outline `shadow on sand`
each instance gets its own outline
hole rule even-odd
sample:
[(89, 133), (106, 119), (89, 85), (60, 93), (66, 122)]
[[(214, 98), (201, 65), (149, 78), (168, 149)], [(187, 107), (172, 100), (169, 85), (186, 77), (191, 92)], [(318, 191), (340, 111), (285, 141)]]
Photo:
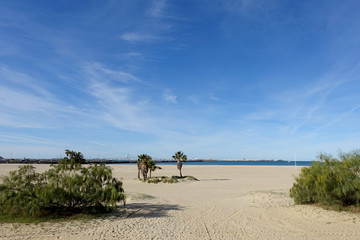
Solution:
[(168, 212), (171, 211), (176, 211), (184, 209), (185, 208), (178, 205), (170, 204), (160, 204), (138, 203), (130, 203), (125, 205), (127, 206), (118, 208), (117, 210), (111, 213), (108, 217), (116, 219), (119, 218), (150, 218), (169, 217)]
[(127, 204), (126, 207), (126, 218), (135, 218), (140, 217), (149, 218), (168, 217), (168, 212), (171, 211), (178, 210), (182, 210), (183, 208), (178, 205), (168, 204), (155, 204), (143, 203), (141, 204), (136, 203), (132, 204)]
[(203, 179), (200, 181), (228, 181), (232, 179), (225, 179), (219, 178), (217, 179)]

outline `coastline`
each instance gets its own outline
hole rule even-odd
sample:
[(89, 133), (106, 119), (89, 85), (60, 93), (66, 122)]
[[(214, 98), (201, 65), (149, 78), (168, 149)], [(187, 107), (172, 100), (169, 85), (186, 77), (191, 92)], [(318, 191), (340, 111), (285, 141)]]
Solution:
[[(182, 174), (194, 176), (201, 181), (193, 182), (184, 182), (173, 184), (162, 183), (154, 184), (143, 183), (137, 180), (137, 168), (132, 164), (111, 165), (114, 176), (122, 180), (128, 197), (126, 208), (120, 208), (108, 218), (96, 219), (84, 223), (77, 221), (61, 223), (44, 223), (36, 225), (17, 224), (15, 229), (14, 224), (0, 224), (0, 239), (154, 239), (357, 239), (360, 234), (358, 226), (360, 222), (360, 216), (352, 213), (327, 211), (314, 206), (295, 205), (289, 195), (289, 189), (292, 185), (296, 176), (300, 173), (301, 167), (287, 166), (234, 166), (212, 165), (184, 165)], [(174, 165), (160, 165), (164, 169), (153, 172), (154, 176), (167, 176), (178, 175), (178, 171)], [(11, 170), (15, 170), (20, 164), (2, 164), (0, 170), (0, 176), (6, 174)], [(45, 171), (50, 165), (38, 164), (34, 165), (38, 171)]]

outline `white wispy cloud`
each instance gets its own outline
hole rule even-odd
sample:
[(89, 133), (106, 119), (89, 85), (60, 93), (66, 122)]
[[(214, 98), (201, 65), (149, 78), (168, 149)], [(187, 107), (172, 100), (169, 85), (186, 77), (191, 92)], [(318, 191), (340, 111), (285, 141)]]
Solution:
[[(279, 6), (279, 1), (275, 0), (256, 0), (258, 1), (250, 0), (220, 0), (216, 1), (207, 1), (208, 5), (212, 10), (216, 12), (220, 11), (225, 13), (225, 19), (230, 16), (239, 16), (243, 18), (243, 20), (249, 20), (254, 21), (267, 19), (268, 21), (269, 16), (275, 12)], [(230, 23), (227, 20), (226, 23)], [(230, 24), (234, 26), (234, 24)]]
[(52, 108), (56, 103), (50, 102), (48, 98), (46, 100), (42, 97), (35, 94), (23, 91), (15, 90), (5, 87), (0, 86), (1, 98), (0, 96), (1, 101), (0, 105), (5, 109), (11, 110), (15, 112), (15, 111), (28, 112), (46, 112)]
[(264, 5), (267, 1), (263, 1), (243, 0), (226, 0), (224, 1), (220, 1), (220, 3), (222, 6), (224, 10), (233, 12), (246, 13), (251, 10), (255, 9)]
[[(43, 128), (47, 128), (50, 126), (47, 126), (39, 121), (37, 121), (31, 117), (25, 118), (27, 117), (23, 115), (25, 114), (20, 114), (17, 112), (13, 111), (9, 111), (9, 113), (0, 113), (0, 126), (6, 127), (19, 128), (39, 128), (37, 129)], [(3, 111), (7, 111), (4, 108)]]
[[(87, 109), (88, 114), (96, 116), (96, 118), (105, 123), (122, 130), (146, 134), (150, 134), (158, 138), (163, 138), (166, 136), (172, 136), (180, 132), (189, 133), (198, 127), (198, 123), (192, 122), (190, 117), (184, 114), (185, 109), (174, 109), (166, 104), (159, 105), (156, 103), (160, 100), (173, 104), (178, 104), (177, 96), (169, 89), (157, 90), (162, 91), (162, 95), (156, 96), (152, 93), (140, 89), (148, 89), (148, 83), (144, 80), (136, 78), (139, 82), (135, 81), (123, 82), (119, 83), (107, 78), (107, 72), (112, 70), (110, 67), (102, 65), (101, 71), (97, 67), (90, 68), (98, 64), (87, 64), (83, 69), (83, 78), (87, 84), (84, 90), (88, 95), (92, 97), (94, 103), (91, 108)], [(181, 119), (175, 116), (182, 116)], [(153, 102), (152, 98), (157, 98)], [(171, 110), (172, 114), (168, 115)], [(108, 70), (104, 72), (104, 68)]]
[(194, 104), (199, 104), (200, 100), (200, 98), (197, 94), (195, 95), (191, 95), (187, 96), (187, 99), (193, 103)]
[(284, 137), (319, 134), (321, 130), (332, 127), (336, 124), (346, 120), (346, 117), (353, 117), (358, 107), (357, 102), (348, 101), (348, 108), (343, 108), (341, 104), (337, 105), (337, 100), (341, 101), (344, 97), (338, 98), (343, 95), (338, 95), (337, 92), (349, 91), (351, 84), (359, 80), (356, 73), (360, 73), (360, 69), (358, 66), (350, 69), (345, 69), (326, 73), (321, 77), (310, 82), (300, 87), (289, 90), (277, 91), (271, 94), (270, 97), (251, 112), (241, 118), (245, 121), (258, 121), (262, 123), (271, 122), (277, 127), (277, 134)]
[(293, 95), (294, 103), (292, 106), (293, 112), (297, 113), (293, 116), (299, 121), (291, 128), (290, 133), (294, 134), (296, 132), (302, 127), (308, 124), (313, 128), (317, 125), (324, 121), (324, 119), (333, 115), (332, 113), (325, 110), (329, 106), (331, 98), (334, 97), (336, 98), (336, 91), (338, 91), (346, 84), (350, 82), (356, 80), (348, 75), (352, 70), (346, 72), (342, 71), (326, 75), (321, 79), (310, 84), (303, 89), (299, 91)]
[(0, 56), (5, 56), (18, 54), (19, 52), (19, 48), (14, 44), (7, 41), (4, 41), (0, 40)]
[(103, 65), (99, 63), (92, 63), (90, 64), (86, 64), (84, 67), (85, 70), (87, 75), (90, 79), (97, 79), (101, 78), (104, 81), (117, 81), (121, 82), (126, 83), (133, 81), (139, 82), (140, 80), (133, 75), (129, 73), (122, 71), (112, 69), (108, 68)]
[(7, 143), (16, 143), (27, 144), (36, 145), (55, 146), (59, 146), (66, 145), (66, 143), (62, 141), (54, 141), (53, 139), (37, 137), (32, 136), (24, 134), (21, 135), (17, 134), (5, 135), (7, 134), (0, 134), (0, 142)]
[(128, 52), (122, 55), (126, 58), (143, 58), (144, 56), (142, 53), (138, 52)]
[(46, 81), (46, 83), (27, 74), (10, 68), (6, 66), (0, 66), (0, 77), (2, 81), (0, 83), (0, 108), (1, 110), (0, 125), (18, 128), (52, 128), (62, 126), (69, 124), (76, 125), (76, 119), (85, 117), (86, 113), (80, 111), (74, 107), (70, 107), (69, 103), (60, 98), (49, 89), (56, 88)]
[(165, 89), (163, 93), (163, 99), (167, 102), (173, 103), (177, 103), (177, 96), (173, 94), (172, 94), (171, 90), (167, 89)]
[(150, 42), (161, 41), (170, 39), (169, 34), (173, 28), (173, 24), (168, 20), (174, 20), (176, 19), (169, 17), (172, 16), (168, 13), (167, 8), (168, 5), (166, 0), (161, 0), (157, 1), (152, 1), (149, 8), (143, 14), (140, 18), (143, 18), (143, 21), (139, 21), (142, 23), (133, 27), (133, 29), (129, 31), (126, 31), (119, 36), (121, 39), (130, 43), (146, 43)]
[(6, 65), (0, 65), (0, 78), (3, 79), (2, 85), (11, 86), (15, 87), (19, 89), (23, 89), (25, 91), (30, 91), (39, 95), (47, 97), (52, 97), (52, 95), (48, 90), (43, 87), (40, 87), (46, 85), (46, 83), (37, 79), (34, 78), (28, 75), (11, 69)]
[[(154, 127), (153, 117), (147, 112), (148, 102), (145, 97), (141, 98), (134, 97), (134, 89), (129, 81), (122, 81), (122, 85), (114, 84), (114, 81), (118, 81), (118, 79), (109, 78), (108, 74), (113, 75), (114, 70), (104, 66), (98, 67), (100, 64), (87, 64), (84, 68), (85, 79), (88, 81), (88, 86), (86, 90), (87, 93), (96, 99), (97, 105), (92, 113), (100, 116), (103, 121), (110, 123), (114, 126), (124, 130), (128, 130), (138, 132), (149, 132), (153, 131)], [(130, 73), (121, 72), (120, 76), (131, 76), (131, 80), (138, 82), (141, 81)]]
[(0, 66), (0, 77), (2, 80), (0, 84), (0, 105), (1, 113), (0, 124), (13, 127), (31, 127), (35, 128), (46, 127), (50, 127), (47, 125), (43, 125), (43, 120), (44, 116), (51, 117), (61, 105), (59, 103), (47, 89), (41, 87), (41, 82), (23, 73), (12, 70), (5, 66)]
[(215, 95), (216, 94), (209, 92), (211, 93), (207, 93), (208, 96), (210, 100), (216, 101), (220, 101), (220, 98)]
[(166, 0), (159, 0), (157, 1), (153, 1), (151, 7), (148, 9), (147, 14), (151, 17), (156, 18), (160, 18), (164, 17), (164, 11), (166, 7)]
[(158, 40), (162, 39), (162, 37), (157, 35), (144, 32), (127, 32), (125, 33), (124, 33), (119, 37), (123, 40), (130, 42), (145, 42)]
[(251, 121), (260, 121), (265, 120), (276, 119), (278, 116), (278, 110), (264, 110), (262, 111), (256, 111), (251, 113), (244, 116), (243, 119)]
[(319, 127), (315, 129), (313, 133), (316, 133), (333, 125), (343, 120), (347, 117), (349, 117), (355, 112), (359, 109), (360, 109), (360, 105), (358, 105), (354, 107), (341, 113), (341, 114), (335, 117), (329, 121)]

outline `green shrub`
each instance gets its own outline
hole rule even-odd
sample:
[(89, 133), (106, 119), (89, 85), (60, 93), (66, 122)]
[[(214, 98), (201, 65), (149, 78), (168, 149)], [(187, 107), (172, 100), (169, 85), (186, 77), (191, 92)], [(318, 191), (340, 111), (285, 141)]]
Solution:
[(155, 176), (157, 177), (152, 177), (147, 179), (146, 182), (149, 183), (155, 183), (155, 184), (160, 182), (165, 183), (176, 183), (180, 181), (199, 181), (199, 180), (192, 176), (183, 176), (185, 177), (173, 176), (169, 177), (165, 176)]
[(119, 202), (125, 203), (125, 195), (122, 186), (122, 182), (112, 177), (112, 170), (104, 165), (91, 165), (85, 168), (80, 164), (67, 161), (63, 161), (56, 165), (51, 165), (50, 169), (43, 173), (36, 173), (34, 167), (30, 165), (20, 166), (18, 170), (10, 172), (10, 175), (3, 178), (3, 182), (0, 186), (0, 215), (43, 217), (51, 215), (70, 215), (78, 213), (99, 213), (109, 211)]
[(156, 183), (154, 184), (161, 182), (162, 181), (162, 177), (150, 177), (152, 178), (147, 178), (146, 181), (148, 183)]
[(312, 166), (302, 169), (300, 175), (296, 178), (292, 188), (290, 190), (290, 195), (297, 204), (306, 204), (317, 203), (327, 205), (356, 206), (360, 206), (360, 151), (358, 150), (348, 153), (339, 153), (340, 160), (334, 158), (329, 155), (320, 154), (319, 158), (321, 162), (314, 162)]

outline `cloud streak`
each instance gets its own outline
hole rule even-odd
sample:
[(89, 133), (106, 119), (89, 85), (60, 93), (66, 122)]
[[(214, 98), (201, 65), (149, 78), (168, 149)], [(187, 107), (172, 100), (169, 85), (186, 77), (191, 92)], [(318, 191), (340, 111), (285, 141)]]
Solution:
[(41, 82), (27, 75), (10, 69), (6, 66), (0, 66), (0, 78), (3, 80), (0, 84), (0, 108), (2, 109), (1, 113), (0, 124), (13, 127), (30, 127), (35, 128), (46, 127), (50, 127), (43, 118), (52, 118), (64, 113), (61, 103), (45, 88), (41, 87)]
[(344, 108), (342, 104), (345, 100), (342, 96), (337, 94), (339, 92), (350, 91), (352, 85), (356, 83), (359, 79), (356, 74), (360, 72), (360, 67), (358, 67), (326, 73), (321, 77), (310, 82), (296, 89), (278, 91), (270, 94), (266, 100), (251, 112), (243, 116), (242, 120), (248, 124), (255, 120), (259, 125), (268, 124), (272, 124), (277, 130), (278, 136), (286, 137), (303, 136), (313, 136), (321, 134), (325, 130), (336, 126), (336, 124), (346, 120), (346, 117), (355, 118), (355, 113), (358, 108), (357, 102), (348, 101), (348, 107)]
[(127, 31), (121, 34), (119, 38), (132, 44), (151, 43), (170, 39), (169, 34), (174, 25), (170, 23), (170, 19), (174, 20), (170, 15), (166, 13), (167, 5), (167, 1), (163, 0), (158, 1), (152, 1), (150, 6), (145, 12), (143, 21), (135, 27), (131, 31)]
[(135, 82), (140, 82), (140, 80), (133, 75), (129, 73), (117, 70), (110, 69), (106, 67), (99, 63), (93, 63), (91, 64), (86, 64), (84, 67), (84, 71), (86, 72), (87, 78), (92, 79), (101, 79), (108, 82), (110, 81), (114, 81), (118, 82), (127, 83), (134, 81)]
[(167, 89), (165, 89), (163, 95), (163, 99), (167, 102), (173, 103), (173, 104), (177, 103), (177, 96), (171, 93), (171, 90)]
[[(131, 82), (143, 82), (131, 74), (123, 72), (117, 72), (104, 66), (99, 67), (98, 63), (94, 64), (87, 64), (84, 70), (84, 75), (87, 82), (89, 83), (86, 92), (96, 99), (97, 105), (91, 112), (94, 114), (99, 115), (105, 121), (120, 129), (145, 133), (154, 131), (154, 127), (153, 118), (147, 113), (148, 102), (134, 97), (134, 90), (131, 86)], [(121, 85), (117, 84), (119, 74)], [(118, 77), (113, 78), (114, 74)], [(125, 79), (121, 78), (125, 76)]]
[(163, 39), (162, 37), (157, 35), (141, 32), (126, 32), (120, 36), (121, 39), (126, 41), (135, 43), (144, 42), (154, 41)]

